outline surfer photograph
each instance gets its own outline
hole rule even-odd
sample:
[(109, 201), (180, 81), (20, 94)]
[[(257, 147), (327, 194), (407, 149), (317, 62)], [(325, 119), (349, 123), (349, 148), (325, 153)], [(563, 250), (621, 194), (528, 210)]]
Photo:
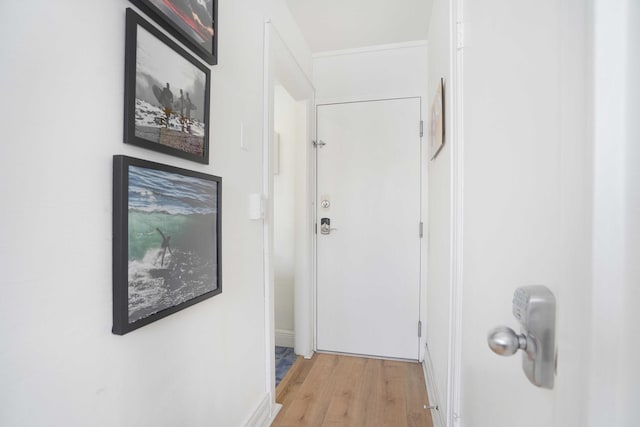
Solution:
[(129, 121), (125, 124), (126, 142), (138, 145), (204, 163), (208, 163), (208, 111), (210, 80), (210, 71), (201, 63), (171, 41), (163, 34), (130, 10), (128, 15), (139, 22), (134, 33), (127, 36), (127, 48), (135, 52), (133, 64), (128, 63), (127, 77), (132, 82), (127, 88), (135, 87), (134, 98), (128, 90), (126, 98), (127, 107), (133, 109), (133, 114), (127, 116)]
[[(149, 166), (128, 165), (127, 187), (123, 194), (126, 199), (127, 219), (125, 247), (127, 256), (126, 283), (128, 299), (128, 319), (133, 322), (203, 294), (219, 289), (218, 255), (219, 251), (219, 178), (202, 174), (198, 176), (159, 168), (155, 165)], [(137, 164), (148, 164), (136, 159)]]

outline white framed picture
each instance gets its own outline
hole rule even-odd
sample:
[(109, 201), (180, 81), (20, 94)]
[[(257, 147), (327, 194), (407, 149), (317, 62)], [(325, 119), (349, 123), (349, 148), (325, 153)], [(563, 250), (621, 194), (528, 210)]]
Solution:
[(441, 78), (432, 104), (430, 123), (430, 158), (431, 160), (435, 159), (438, 154), (441, 150), (445, 141), (445, 123), (444, 82), (444, 78)]

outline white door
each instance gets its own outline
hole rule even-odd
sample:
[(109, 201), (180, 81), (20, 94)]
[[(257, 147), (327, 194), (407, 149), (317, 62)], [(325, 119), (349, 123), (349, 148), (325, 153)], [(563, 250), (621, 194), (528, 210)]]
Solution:
[[(465, 145), (457, 154), (464, 167), (452, 174), (462, 179), (455, 185), (462, 196), (455, 237), (460, 245), (454, 249), (457, 259), (456, 278), (463, 285), (460, 294), (460, 355), (451, 355), (451, 361), (460, 365), (460, 389), (448, 394), (460, 397), (460, 406), (454, 400), (449, 419), (452, 426), (475, 427), (533, 427), (624, 426), (611, 416), (603, 422), (590, 417), (590, 412), (606, 409), (608, 398), (620, 406), (623, 397), (616, 390), (615, 364), (596, 363), (597, 376), (606, 379), (596, 396), (589, 389), (589, 364), (607, 359), (592, 359), (593, 348), (611, 355), (630, 354), (628, 344), (618, 346), (614, 336), (624, 329), (607, 329), (604, 342), (593, 341), (592, 332), (604, 327), (623, 310), (618, 309), (600, 317), (591, 315), (606, 295), (592, 294), (593, 262), (600, 246), (616, 257), (606, 238), (592, 234), (597, 228), (593, 196), (600, 184), (594, 178), (594, 163), (600, 170), (599, 153), (593, 154), (591, 131), (599, 128), (594, 106), (615, 114), (615, 100), (624, 99), (624, 93), (606, 92), (612, 97), (593, 105), (592, 87), (608, 90), (619, 78), (625, 62), (600, 53), (592, 57), (591, 46), (604, 46), (609, 55), (625, 44), (602, 45), (598, 38), (612, 30), (592, 32), (589, 27), (594, 9), (590, 2), (526, 2), (464, 0), (465, 48), (456, 50), (456, 42), (445, 41), (445, 46), (453, 46), (452, 55), (465, 55), (459, 63), (462, 78), (451, 93), (464, 95), (448, 103), (464, 112), (454, 118), (461, 126), (449, 134), (464, 136), (459, 140), (448, 141), (450, 150)], [(513, 316), (512, 299), (517, 286), (544, 284), (557, 296), (555, 387), (551, 390), (535, 387), (523, 373), (523, 351), (510, 357), (500, 357), (487, 349), (487, 331), (502, 324), (520, 331), (520, 322)], [(619, 127), (606, 130), (602, 152), (611, 156), (617, 148), (614, 143)], [(593, 58), (605, 58), (611, 67), (604, 72), (589, 67)], [(607, 206), (606, 228), (616, 230), (616, 213)], [(616, 289), (615, 273), (606, 277), (609, 292)], [(620, 5), (614, 8), (601, 1), (608, 14), (624, 10)], [(614, 29), (634, 20), (624, 14)], [(624, 172), (625, 166), (609, 162), (605, 165)], [(509, 19), (486, 19), (504, 13)], [(441, 327), (448, 325), (449, 318), (441, 320)]]
[[(395, 358), (418, 359), (418, 341), (420, 261), (420, 198), (421, 148), (419, 131), (420, 115), (420, 98), (400, 99), (325, 105), (318, 106), (317, 225), (317, 350)], [(322, 225), (330, 220), (330, 234), (322, 234)]]

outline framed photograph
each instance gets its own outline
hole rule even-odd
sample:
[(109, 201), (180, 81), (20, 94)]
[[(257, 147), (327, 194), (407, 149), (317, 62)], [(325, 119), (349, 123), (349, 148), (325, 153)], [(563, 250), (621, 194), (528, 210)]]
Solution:
[(431, 110), (430, 129), (430, 147), (431, 159), (434, 160), (442, 148), (445, 141), (445, 125), (444, 78), (441, 78), (437, 88), (436, 94), (433, 101)]
[(217, 65), (217, 0), (130, 0), (137, 6), (172, 35), (209, 64)]
[(128, 143), (205, 164), (209, 164), (209, 110), (210, 70), (144, 19), (129, 8), (126, 15), (125, 98), (124, 140)]
[(116, 155), (113, 162), (113, 334), (122, 335), (221, 293), (221, 188), (220, 177), (129, 157)]

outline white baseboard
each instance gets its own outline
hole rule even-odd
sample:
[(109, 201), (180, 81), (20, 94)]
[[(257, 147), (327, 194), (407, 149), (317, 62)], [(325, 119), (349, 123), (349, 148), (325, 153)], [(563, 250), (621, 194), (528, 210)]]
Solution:
[(295, 344), (295, 334), (293, 331), (277, 329), (275, 331), (275, 345), (278, 346), (293, 348)]
[(262, 427), (267, 427), (271, 426), (271, 425), (282, 408), (283, 407), (282, 404), (280, 404), (276, 403), (272, 414), (267, 424)]
[(429, 406), (436, 406), (439, 408), (431, 410), (432, 419), (434, 427), (445, 427), (444, 416), (444, 409), (441, 404), (441, 399), (438, 390), (430, 354), (428, 346), (427, 345), (424, 359), (422, 363), (429, 402)]
[[(245, 424), (245, 427), (269, 427), (272, 421), (272, 417), (270, 408), (270, 395), (267, 393), (252, 414)], [(275, 413), (279, 411), (279, 408), (276, 408)], [(274, 413), (273, 418), (276, 418)]]

